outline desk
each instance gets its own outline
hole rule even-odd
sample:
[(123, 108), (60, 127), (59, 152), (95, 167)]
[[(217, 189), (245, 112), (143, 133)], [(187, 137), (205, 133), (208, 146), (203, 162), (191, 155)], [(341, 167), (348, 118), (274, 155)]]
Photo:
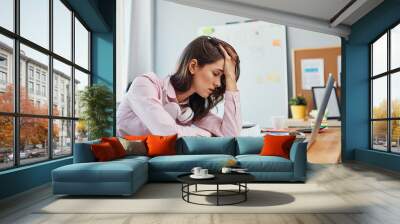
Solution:
[[(318, 134), (312, 146), (308, 149), (307, 154), (307, 159), (309, 163), (326, 164), (336, 164), (341, 162), (341, 122), (337, 120), (328, 120), (328, 127)], [(301, 128), (306, 128), (310, 127), (310, 120), (307, 121), (301, 120), (288, 119), (288, 126), (290, 131), (294, 131)], [(243, 129), (241, 135), (244, 136), (262, 136), (266, 133), (260, 133), (260, 127), (257, 125), (256, 127), (247, 129)], [(305, 133), (307, 139), (309, 139), (312, 133)]]
[[(309, 163), (328, 164), (336, 164), (341, 162), (341, 122), (337, 120), (328, 120), (328, 128), (319, 133), (316, 138), (312, 146), (308, 149), (307, 154), (307, 159)], [(288, 123), (289, 128), (294, 130), (298, 128), (310, 127), (310, 120), (307, 121), (290, 119), (289, 118)], [(306, 137), (309, 139), (311, 134), (306, 133)]]

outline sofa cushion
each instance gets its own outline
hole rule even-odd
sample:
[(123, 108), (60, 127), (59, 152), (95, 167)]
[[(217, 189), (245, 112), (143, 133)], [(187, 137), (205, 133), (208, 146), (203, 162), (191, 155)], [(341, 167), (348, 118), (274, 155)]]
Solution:
[(232, 137), (209, 137), (189, 136), (185, 136), (180, 139), (180, 141), (177, 141), (177, 154), (191, 155), (208, 154), (216, 154), (235, 155), (235, 139)]
[(131, 163), (135, 163), (135, 161), (149, 162), (147, 161), (151, 158), (146, 156), (145, 156), (129, 155), (131, 156), (126, 156), (126, 157), (114, 160), (111, 162), (122, 162)]
[(120, 159), (122, 160), (117, 160), (105, 162), (100, 162), (80, 163), (72, 164), (60, 167), (52, 171), (53, 181), (62, 182), (128, 182), (132, 181), (132, 176), (135, 174), (133, 173), (146, 172), (142, 174), (147, 176), (147, 163), (143, 160), (139, 159)]
[(221, 155), (209, 154), (207, 155), (184, 155), (164, 156), (154, 157), (149, 160), (149, 169), (151, 172), (158, 171), (168, 172), (172, 171), (177, 172), (191, 172), (192, 167), (202, 167), (208, 169), (212, 172), (218, 171), (226, 164), (229, 159), (236, 159), (230, 155)]
[(293, 163), (289, 160), (282, 157), (274, 156), (270, 156), (250, 155), (239, 155), (235, 157), (238, 161), (241, 168), (247, 168), (249, 172), (292, 172), (293, 170)]
[(263, 146), (264, 142), (264, 138), (262, 137), (237, 137), (236, 140), (236, 155), (253, 154), (259, 154)]
[(91, 145), (94, 144), (99, 144), (101, 141), (98, 139), (96, 140), (84, 142), (75, 143), (74, 151), (73, 156), (73, 162), (76, 163), (94, 162), (97, 160), (96, 159), (92, 151), (91, 150)]

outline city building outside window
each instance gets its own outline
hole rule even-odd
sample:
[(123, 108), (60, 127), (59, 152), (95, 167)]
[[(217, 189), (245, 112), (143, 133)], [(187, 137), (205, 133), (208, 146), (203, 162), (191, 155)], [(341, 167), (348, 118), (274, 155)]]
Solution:
[(39, 96), (41, 94), (40, 89), (40, 84), (36, 84), (36, 95)]
[(46, 86), (42, 86), (42, 96), (44, 96), (45, 98), (46, 94)]
[(0, 71), (0, 83), (1, 87), (5, 88), (4, 87), (6, 86), (7, 82), (7, 75), (4, 71)]
[(28, 84), (29, 94), (33, 94), (34, 92), (34, 85), (32, 81), (29, 81)]
[(370, 77), (371, 87), (370, 91), (371, 99), (370, 120), (371, 130), (371, 149), (393, 153), (400, 153), (400, 92), (398, 88), (400, 85), (400, 24), (397, 24), (389, 29), (370, 44), (371, 66), (371, 72)]
[[(87, 140), (86, 127), (78, 122), (79, 116), (74, 107), (64, 107), (57, 106), (59, 94), (63, 94), (61, 99), (65, 105), (73, 105), (79, 102), (79, 92), (86, 86), (90, 85), (90, 32), (87, 27), (78, 17), (79, 17), (65, 1), (59, 0), (22, 0), (15, 4), (13, 0), (1, 2), (0, 27), (5, 28), (0, 30), (0, 84), (5, 84), (3, 90), (0, 89), (0, 122), (3, 126), (0, 130), (0, 170), (9, 169), (21, 166), (72, 155), (74, 142)], [(18, 21), (15, 30), (13, 24), (9, 25), (6, 21)], [(15, 87), (14, 77), (18, 78), (19, 88)], [(64, 81), (61, 88), (58, 83), (59, 79)], [(19, 112), (14, 111), (15, 104), (19, 108)], [(51, 77), (54, 85), (49, 85)], [(9, 10), (6, 14), (1, 9)], [(74, 88), (64, 88), (69, 85)], [(13, 58), (20, 58), (14, 62)], [(14, 93), (19, 90), (19, 94)], [(33, 132), (37, 133), (34, 137)]]
[(33, 67), (31, 66), (29, 66), (29, 72), (28, 70), (29, 75), (29, 79), (33, 80), (34, 78), (34, 74)]

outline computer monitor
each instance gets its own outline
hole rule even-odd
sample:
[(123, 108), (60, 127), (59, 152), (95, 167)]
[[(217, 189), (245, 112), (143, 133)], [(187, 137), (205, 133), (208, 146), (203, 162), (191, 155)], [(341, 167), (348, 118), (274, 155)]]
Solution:
[(334, 83), (334, 79), (332, 75), (330, 73), (329, 75), (321, 104), (318, 110), (318, 112), (312, 131), (310, 139), (308, 140), (307, 149), (309, 149), (313, 143), (314, 143), (319, 131), (322, 120), (325, 113), (326, 108), (333, 88)]

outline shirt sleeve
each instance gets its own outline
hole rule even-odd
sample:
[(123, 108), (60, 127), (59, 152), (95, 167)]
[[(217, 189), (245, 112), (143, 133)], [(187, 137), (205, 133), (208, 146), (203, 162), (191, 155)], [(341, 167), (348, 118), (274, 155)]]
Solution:
[(157, 84), (145, 76), (139, 76), (132, 82), (133, 87), (128, 90), (127, 99), (129, 106), (142, 122), (149, 130), (152, 134), (164, 136), (178, 134), (178, 137), (185, 136), (211, 136), (211, 133), (198, 127), (192, 126), (186, 126), (178, 125), (172, 117), (164, 108), (160, 99), (159, 92), (157, 89)]
[(224, 108), (224, 114), (222, 118), (219, 117), (210, 111), (206, 116), (199, 120), (194, 122), (194, 126), (195, 125), (210, 132), (216, 136), (228, 136), (235, 137), (240, 135), (242, 127), (241, 113), (240, 104), (240, 98), (239, 91), (226, 91), (224, 97), (225, 101)]

